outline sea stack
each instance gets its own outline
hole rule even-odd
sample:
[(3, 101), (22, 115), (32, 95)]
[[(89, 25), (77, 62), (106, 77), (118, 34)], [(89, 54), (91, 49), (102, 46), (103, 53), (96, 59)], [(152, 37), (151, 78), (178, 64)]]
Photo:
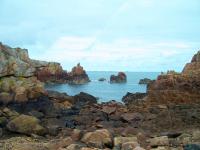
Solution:
[(127, 77), (125, 73), (123, 72), (119, 72), (117, 76), (115, 75), (111, 75), (110, 78), (110, 83), (125, 83), (127, 81)]
[(78, 63), (77, 66), (73, 67), (71, 72), (69, 74), (69, 84), (84, 84), (90, 82), (90, 80), (86, 72), (82, 66), (81, 67), (80, 63)]

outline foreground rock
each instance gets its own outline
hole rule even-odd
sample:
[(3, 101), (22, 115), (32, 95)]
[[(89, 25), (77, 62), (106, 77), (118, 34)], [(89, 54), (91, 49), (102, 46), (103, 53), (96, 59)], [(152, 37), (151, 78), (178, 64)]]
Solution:
[(7, 127), (10, 131), (26, 134), (28, 135), (33, 134), (44, 135), (45, 133), (45, 128), (43, 127), (39, 124), (39, 120), (36, 118), (32, 116), (23, 115), (19, 115), (21, 116), (17, 117), (9, 122), (7, 125)]
[(119, 72), (117, 76), (113, 75), (110, 76), (110, 83), (123, 83), (127, 81), (127, 78), (125, 73), (123, 72)]

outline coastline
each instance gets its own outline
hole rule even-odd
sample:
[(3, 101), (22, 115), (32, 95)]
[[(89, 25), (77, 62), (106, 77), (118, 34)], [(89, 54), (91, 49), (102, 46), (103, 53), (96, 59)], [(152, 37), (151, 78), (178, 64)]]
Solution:
[[(200, 106), (199, 102), (200, 96), (200, 73), (199, 69), (200, 63), (200, 52), (194, 55), (191, 62), (187, 64), (181, 73), (170, 71), (165, 74), (159, 75), (156, 80), (150, 83), (147, 87), (147, 93), (128, 93), (123, 99), (124, 104), (116, 101), (112, 101), (101, 103), (97, 103), (97, 99), (92, 95), (82, 92), (79, 94), (72, 96), (54, 91), (45, 91), (43, 82), (49, 81), (57, 83), (65, 82), (70, 80), (70, 83), (81, 84), (90, 82), (86, 72), (80, 64), (74, 67), (70, 73), (63, 70), (59, 63), (54, 63), (31, 60), (28, 55), (28, 51), (24, 49), (14, 48), (0, 44), (1, 63), (0, 98), (1, 103), (0, 114), (0, 149), (35, 150), (71, 150), (75, 149), (86, 150), (91, 150), (102, 149), (107, 150), (111, 149), (118, 150), (127, 150), (127, 148), (143, 150), (144, 149), (181, 149), (189, 147), (199, 147), (200, 135)], [(127, 80), (123, 72), (113, 76), (114, 82), (118, 82), (122, 83)]]

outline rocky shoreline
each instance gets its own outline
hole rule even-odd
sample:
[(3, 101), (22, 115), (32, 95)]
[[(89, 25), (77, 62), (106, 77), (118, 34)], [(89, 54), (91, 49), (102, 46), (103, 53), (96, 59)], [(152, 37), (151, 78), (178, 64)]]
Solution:
[[(104, 103), (99, 103), (96, 97), (82, 92), (78, 95), (72, 96), (54, 91), (46, 91), (44, 88), (44, 82), (57, 82), (61, 83), (66, 82), (72, 84), (82, 84), (90, 81), (84, 69), (79, 64), (69, 73), (63, 70), (59, 63), (55, 63), (32, 60), (28, 57), (28, 50), (17, 48), (13, 48), (0, 44), (0, 121), (0, 150), (99, 150), (107, 150), (111, 149), (116, 150), (184, 150), (200, 149), (200, 87), (200, 53), (198, 52), (193, 58), (191, 62), (187, 64), (182, 73), (174, 73), (170, 72), (160, 75), (156, 80), (149, 83), (147, 93), (128, 93), (122, 98), (123, 103), (112, 101)], [(112, 76), (112, 82), (125, 82), (127, 79), (123, 73), (119, 73), (118, 76)]]

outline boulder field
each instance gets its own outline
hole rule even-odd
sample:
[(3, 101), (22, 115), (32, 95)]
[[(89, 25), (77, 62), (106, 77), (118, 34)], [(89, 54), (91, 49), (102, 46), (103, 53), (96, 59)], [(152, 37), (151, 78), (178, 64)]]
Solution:
[[(61, 93), (54, 91), (46, 91), (43, 86), (44, 82), (65, 82), (73, 84), (76, 83), (80, 84), (85, 83), (82, 78), (89, 81), (85, 71), (79, 64), (68, 73), (63, 70), (59, 63), (55, 63), (32, 60), (29, 58), (27, 50), (18, 48), (13, 48), (0, 44), (0, 136), (0, 149), (5, 150), (184, 150), (200, 149), (200, 105), (199, 100), (200, 96), (199, 89), (200, 73), (199, 69), (200, 57), (198, 52), (194, 57), (191, 62), (187, 64), (181, 73), (170, 72), (161, 75), (154, 81), (148, 84), (148, 89), (147, 93), (127, 93), (122, 100), (124, 103), (114, 101), (99, 103), (96, 97), (83, 92), (74, 96), (70, 96), (66, 93)], [(120, 73), (120, 83), (123, 76), (123, 82), (125, 76)]]

